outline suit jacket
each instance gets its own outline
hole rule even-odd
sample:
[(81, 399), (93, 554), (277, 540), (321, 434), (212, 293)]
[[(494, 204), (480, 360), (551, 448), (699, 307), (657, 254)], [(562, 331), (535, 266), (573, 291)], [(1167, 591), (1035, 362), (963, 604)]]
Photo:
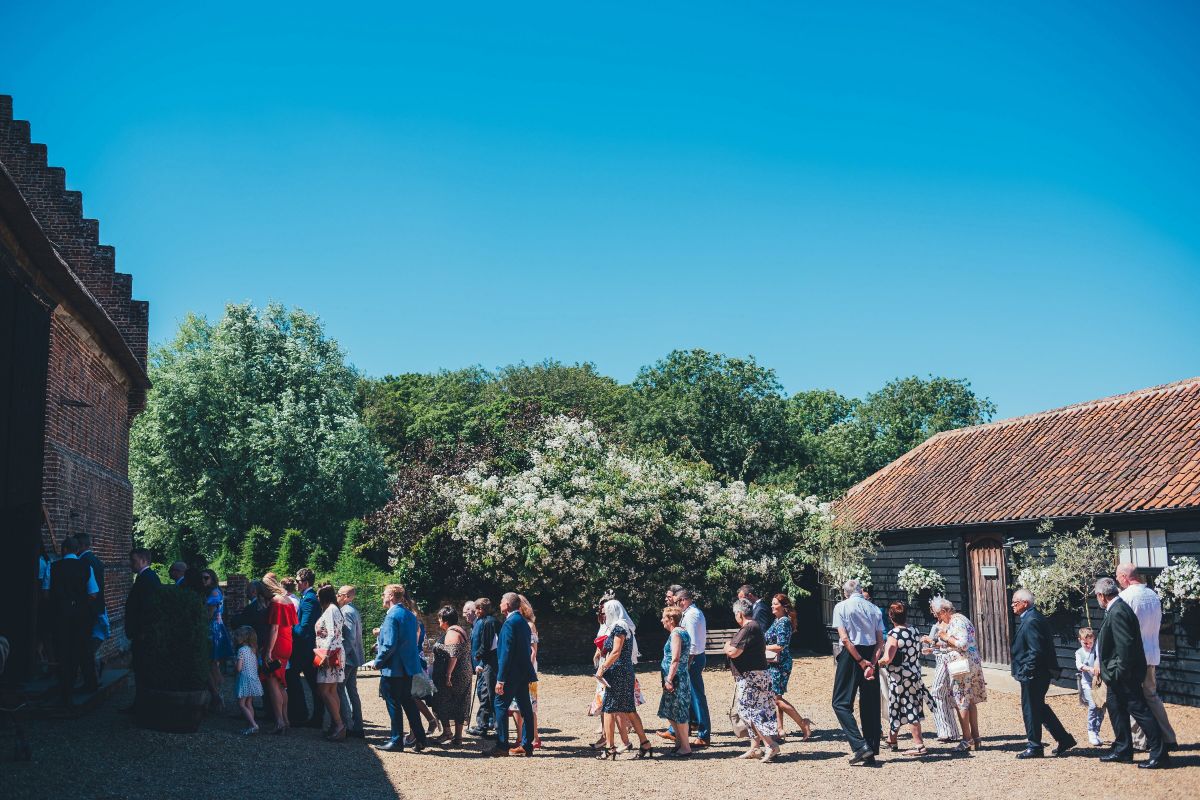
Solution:
[(294, 648), (307, 657), (315, 647), (315, 624), (322, 614), (316, 591), (310, 587), (301, 595), (298, 613), (298, 623), (293, 627)]
[(361, 666), (365, 660), (363, 637), (362, 619), (360, 614), (353, 604), (348, 603), (341, 608), (343, 619), (343, 644), (345, 656), (345, 666), (348, 668)]
[(531, 630), (527, 621), (519, 612), (513, 612), (508, 615), (501, 629), (499, 636), (497, 680), (509, 686), (522, 686), (538, 680), (532, 664), (532, 653)]
[(471, 635), (473, 666), (497, 665), (497, 652), (491, 648), (497, 636), (496, 621), (493, 616), (486, 616), (479, 619), (474, 623)]
[(51, 564), (51, 581), (49, 595), (52, 609), (57, 616), (58, 620), (71, 623), (90, 622), (93, 617), (92, 602), (88, 592), (88, 575), (89, 565), (83, 560), (76, 558), (63, 558)]
[(771, 610), (770, 602), (764, 598), (760, 598), (754, 602), (752, 609), (752, 617), (759, 625), (764, 633), (770, 628), (774, 621), (774, 616)]
[(381, 625), (378, 640), (378, 651), (376, 663), (383, 677), (400, 677), (416, 675), (423, 670), (418, 643), (418, 620), (408, 609), (395, 604), (388, 611)]
[(1130, 606), (1118, 597), (1108, 605), (1103, 623), (1097, 637), (1097, 646), (1102, 679), (1107, 683), (1119, 683), (1131, 686), (1140, 686), (1145, 677), (1147, 666), (1139, 625), (1136, 615)]
[(127, 638), (136, 643), (140, 639), (144, 626), (149, 598), (152, 593), (160, 588), (161, 582), (157, 574), (148, 567), (136, 576), (127, 596), (124, 627)]
[(1017, 681), (1029, 681), (1041, 678), (1050, 678), (1057, 669), (1057, 656), (1050, 628), (1044, 616), (1035, 608), (1031, 607), (1020, 621), (1011, 648), (1011, 673)]

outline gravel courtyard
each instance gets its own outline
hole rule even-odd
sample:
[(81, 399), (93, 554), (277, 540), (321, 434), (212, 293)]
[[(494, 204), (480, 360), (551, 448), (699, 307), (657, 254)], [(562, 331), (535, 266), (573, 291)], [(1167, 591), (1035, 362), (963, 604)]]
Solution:
[[(714, 746), (685, 761), (639, 761), (627, 753), (614, 762), (597, 762), (586, 746), (598, 722), (585, 716), (592, 685), (586, 674), (543, 674), (540, 686), (540, 720), (545, 748), (532, 759), (483, 759), (476, 739), (457, 749), (431, 749), (422, 754), (381, 753), (356, 740), (329, 745), (313, 730), (300, 730), (287, 737), (238, 737), (240, 722), (228, 716), (212, 715), (197, 735), (176, 736), (139, 730), (115, 710), (130, 701), (129, 690), (110, 699), (103, 708), (80, 720), (37, 720), (32, 723), (34, 762), (14, 765), (9, 752), (11, 734), (0, 730), (0, 796), (15, 798), (176, 798), (236, 800), (255, 797), (335, 798), (588, 798), (749, 798), (772, 797), (843, 798), (851, 784), (857, 797), (890, 797), (906, 791), (966, 798), (1031, 798), (1083, 794), (1118, 781), (1123, 795), (1150, 798), (1200, 796), (1200, 708), (1167, 706), (1182, 743), (1172, 770), (1148, 773), (1128, 765), (1104, 765), (1095, 761), (1101, 750), (1082, 747), (1074, 757), (1027, 762), (1013, 760), (1023, 741), (1018, 697), (993, 690), (980, 715), (985, 750), (960, 756), (931, 738), (930, 754), (920, 759), (904, 754), (912, 743), (902, 738), (900, 753), (885, 752), (875, 768), (851, 767), (829, 704), (833, 661), (827, 657), (797, 658), (788, 697), (817, 724), (813, 739), (806, 743), (791, 735), (774, 765), (734, 760), (741, 747), (731, 736), (725, 713), (732, 699), (729, 673), (712, 669), (705, 674), (714, 721)], [(370, 743), (383, 741), (387, 717), (373, 678), (361, 679)], [(1083, 711), (1070, 694), (1050, 699), (1053, 707), (1079, 740), (1084, 740)], [(641, 675), (647, 700), (642, 719), (657, 729), (658, 674), (652, 668)], [(1104, 739), (1112, 736), (1106, 721)]]

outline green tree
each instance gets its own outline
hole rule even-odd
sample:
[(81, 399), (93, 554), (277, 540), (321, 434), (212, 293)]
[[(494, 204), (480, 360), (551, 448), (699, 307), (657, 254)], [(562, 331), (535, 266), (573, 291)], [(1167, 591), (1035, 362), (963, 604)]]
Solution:
[(277, 558), (270, 569), (280, 577), (294, 576), (301, 567), (309, 566), (309, 550), (303, 533), (296, 529), (286, 529), (282, 538)]
[(536, 405), (540, 412), (549, 415), (564, 414), (588, 419), (606, 431), (617, 431), (626, 420), (629, 390), (611, 378), (598, 373), (592, 363), (568, 365), (549, 359), (532, 365), (522, 364), (506, 366), (498, 371), (493, 382), (486, 389), (484, 396), (497, 401), (505, 399)]
[(255, 524), (274, 530), (297, 526), (329, 553), (338, 550), (343, 520), (364, 514), (386, 499), (387, 475), (382, 452), (357, 417), (356, 376), (336, 342), (326, 337), (319, 321), (302, 311), (273, 304), (260, 311), (248, 305), (229, 305), (217, 325), (189, 314), (172, 342), (154, 351), (149, 369), (154, 387), (131, 432), (130, 471), (135, 490), (135, 510), (140, 537), (149, 547), (200, 553), (211, 560), (223, 550), (240, 553), (242, 534)]
[(240, 573), (253, 579), (260, 578), (269, 568), (274, 545), (274, 538), (268, 530), (260, 526), (256, 526), (247, 531), (243, 539), (237, 563), (237, 567)]
[(788, 410), (775, 371), (758, 365), (753, 358), (739, 359), (698, 349), (674, 351), (653, 365), (642, 369), (633, 383), (632, 408), (628, 426), (632, 439), (645, 443), (660, 443), (668, 452), (690, 459), (705, 461), (723, 478), (752, 481), (794, 462), (796, 441), (789, 433)]

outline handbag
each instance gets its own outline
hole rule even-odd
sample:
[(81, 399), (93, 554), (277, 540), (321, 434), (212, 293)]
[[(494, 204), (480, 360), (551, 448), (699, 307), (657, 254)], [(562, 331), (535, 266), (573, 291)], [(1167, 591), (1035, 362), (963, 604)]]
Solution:
[(739, 738), (749, 738), (749, 728), (736, 710), (736, 702), (732, 701), (728, 714), (734, 734)]
[(1099, 708), (1104, 708), (1107, 703), (1107, 697), (1108, 693), (1107, 686), (1103, 681), (1098, 673), (1094, 678), (1092, 686), (1092, 695), (1093, 703)]
[(343, 663), (343, 652), (341, 648), (332, 649), (322, 648), (315, 648), (314, 653), (313, 662), (314, 666), (319, 667), (325, 666), (328, 661), (328, 667), (335, 669), (340, 668)]
[(423, 699), (431, 697), (435, 694), (436, 688), (433, 682), (429, 676), (423, 673), (418, 673), (412, 677), (412, 685), (411, 696), (417, 699)]
[(970, 672), (970, 665), (969, 660), (960, 654), (959, 656), (949, 661), (947, 665), (947, 672), (951, 678), (958, 679), (968, 676)]

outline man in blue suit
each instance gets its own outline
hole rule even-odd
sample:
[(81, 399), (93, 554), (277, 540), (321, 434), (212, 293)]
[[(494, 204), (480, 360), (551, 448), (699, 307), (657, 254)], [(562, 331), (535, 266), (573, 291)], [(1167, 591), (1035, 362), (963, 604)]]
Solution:
[[(293, 654), (288, 668), (293, 674), (295, 689), (292, 680), (288, 680), (288, 715), (293, 725), (319, 728), (323, 727), (324, 707), (317, 689), (316, 668), (313, 663), (315, 643), (315, 624), (322, 614), (315, 588), (315, 573), (306, 567), (299, 570), (296, 575), (297, 587), (301, 594), (298, 612), (298, 622), (293, 629)], [(308, 684), (313, 701), (313, 711), (309, 717), (303, 689), (299, 680), (301, 675)]]
[(412, 691), (413, 676), (423, 671), (418, 644), (418, 622), (416, 616), (401, 604), (404, 588), (397, 584), (388, 584), (383, 591), (383, 605), (387, 612), (380, 628), (377, 655), (373, 663), (381, 672), (379, 693), (387, 708), (391, 724), (390, 740), (384, 745), (375, 745), (376, 749), (390, 752), (404, 750), (404, 719), (406, 715), (414, 738), (413, 751), (419, 753), (426, 748), (426, 735)]
[(1046, 703), (1045, 698), (1054, 673), (1058, 671), (1056, 650), (1049, 625), (1042, 614), (1035, 608), (1033, 594), (1022, 588), (1013, 593), (1011, 607), (1019, 622), (1011, 650), (1011, 674), (1020, 683), (1022, 709), (1027, 738), (1026, 748), (1017, 755), (1018, 759), (1039, 758), (1043, 755), (1042, 732), (1043, 726), (1059, 744), (1052, 754), (1061, 757), (1076, 745), (1076, 741), (1066, 730), (1053, 711)]
[[(509, 591), (501, 598), (500, 609), (505, 618), (499, 637), (494, 709), (496, 725), (497, 745), (488, 756), (533, 756), (534, 718), (528, 686), (537, 679), (532, 662), (531, 628), (519, 610), (519, 595)], [(507, 713), (509, 706), (515, 701), (523, 722), (520, 746), (509, 749)]]

